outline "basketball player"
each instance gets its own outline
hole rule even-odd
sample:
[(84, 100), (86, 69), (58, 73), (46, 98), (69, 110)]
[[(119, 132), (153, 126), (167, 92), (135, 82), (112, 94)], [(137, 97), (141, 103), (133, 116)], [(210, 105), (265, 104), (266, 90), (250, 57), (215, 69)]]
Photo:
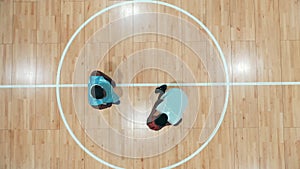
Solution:
[(166, 85), (163, 85), (157, 88), (156, 87), (155, 93), (159, 93), (158, 99), (153, 107), (152, 111), (147, 120), (147, 124), (150, 129), (157, 131), (168, 125), (172, 125), (176, 126), (180, 124), (182, 120), (182, 115), (188, 104), (188, 99), (184, 91), (178, 88), (175, 88), (169, 89), (166, 93), (167, 87)]
[(102, 72), (100, 71), (93, 71), (90, 76), (89, 82), (88, 85), (88, 99), (89, 103), (93, 108), (98, 109), (104, 109), (112, 106), (112, 104), (118, 104), (120, 103), (119, 98), (119, 96), (115, 93), (113, 89), (116, 85), (114, 81), (108, 76)]

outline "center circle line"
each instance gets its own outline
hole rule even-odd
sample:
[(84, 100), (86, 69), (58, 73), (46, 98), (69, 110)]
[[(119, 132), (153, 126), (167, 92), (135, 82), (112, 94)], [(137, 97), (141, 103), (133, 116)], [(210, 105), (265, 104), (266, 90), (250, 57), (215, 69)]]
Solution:
[(138, 1), (130, 1), (122, 2), (115, 4), (103, 9), (96, 13), (83, 23), (75, 32), (71, 37), (66, 46), (61, 56), (57, 71), (56, 82), (56, 94), (57, 102), (61, 118), (67, 130), (73, 139), (79, 146), (82, 149), (89, 155), (99, 162), (107, 166), (112, 168), (121, 169), (121, 167), (112, 164), (107, 162), (100, 158), (95, 155), (84, 146), (77, 138), (71, 129), (64, 115), (61, 103), (60, 92), (60, 76), (63, 63), (65, 56), (73, 41), (82, 29), (95, 18), (100, 15), (114, 8), (129, 4), (140, 3), (158, 4), (169, 7), (178, 11), (186, 15), (192, 19), (196, 22), (202, 27), (212, 40), (216, 46), (217, 49), (221, 57), (223, 64), (225, 72), (226, 78), (226, 92), (225, 101), (221, 116), (216, 126), (216, 127), (206, 141), (193, 153), (184, 159), (172, 165), (163, 168), (173, 168), (183, 164), (191, 159), (203, 150), (208, 144), (216, 134), (224, 119), (228, 104), (230, 86), (228, 69), (225, 58), (220, 46), (215, 38), (206, 26), (198, 19), (194, 16), (188, 12), (174, 5), (165, 2), (148, 0), (140, 0)]

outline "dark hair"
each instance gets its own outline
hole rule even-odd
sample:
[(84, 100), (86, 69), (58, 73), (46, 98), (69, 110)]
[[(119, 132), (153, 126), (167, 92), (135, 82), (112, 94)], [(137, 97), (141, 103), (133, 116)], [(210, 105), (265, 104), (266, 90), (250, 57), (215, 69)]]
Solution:
[(163, 113), (164, 114), (162, 114), (156, 119), (155, 120), (155, 124), (161, 127), (163, 127), (167, 124), (168, 120), (167, 122), (168, 119), (168, 116), (167, 115)]
[(92, 87), (91, 90), (91, 94), (94, 98), (99, 99), (101, 99), (105, 97), (106, 96), (106, 92), (105, 91), (101, 86), (97, 85), (96, 85)]

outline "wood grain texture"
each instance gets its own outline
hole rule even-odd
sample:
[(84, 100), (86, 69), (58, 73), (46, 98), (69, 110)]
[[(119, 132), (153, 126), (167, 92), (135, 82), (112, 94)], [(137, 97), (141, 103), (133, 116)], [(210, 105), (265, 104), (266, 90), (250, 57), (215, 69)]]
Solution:
[(0, 1), (0, 15), (2, 19), (0, 21), (0, 26), (1, 24), (0, 31), (0, 42), (3, 43), (12, 43), (13, 39), (13, 5), (13, 1), (7, 0), (3, 1)]
[[(208, 68), (219, 68), (212, 56), (210, 42), (194, 40), (195, 34), (182, 31), (177, 27), (184, 28), (184, 22), (171, 20), (162, 23), (160, 18), (150, 20), (151, 24), (141, 28), (138, 26), (145, 21), (136, 15), (146, 12), (167, 13), (175, 17), (189, 21), (196, 25), (191, 19), (177, 11), (165, 6), (145, 4), (136, 4), (119, 7), (98, 17), (90, 23), (78, 34), (64, 59), (60, 80), (61, 84), (86, 83), (89, 75), (94, 69), (100, 69), (117, 82), (140, 83), (168, 83), (176, 81), (176, 77), (183, 82), (210, 82), (212, 75), (208, 72)], [(229, 70), (230, 82), (300, 82), (300, 0), (190, 0), (186, 1), (176, 0), (163, 0), (187, 11), (202, 21), (214, 35), (222, 48)], [(129, 103), (123, 110), (117, 110), (122, 104), (100, 112), (85, 107), (87, 90), (81, 90), (78, 94), (73, 88), (60, 88), (61, 100), (65, 117), (78, 140), (97, 156), (110, 163), (121, 167), (137, 169), (154, 169), (168, 166), (186, 158), (202, 145), (199, 137), (212, 105), (213, 87), (181, 87), (189, 94), (200, 97), (190, 99), (190, 105), (197, 105), (188, 108), (186, 112), (196, 112), (197, 116), (186, 116), (182, 124), (176, 127), (177, 134), (157, 139), (155, 143), (150, 143), (146, 138), (142, 148), (138, 149), (137, 139), (127, 144), (112, 133), (118, 132), (125, 136), (142, 138), (148, 137), (149, 131), (144, 124), (138, 122), (144, 115), (142, 110), (151, 109), (152, 104), (151, 99), (155, 100), (154, 87), (132, 87), (117, 88), (118, 94), (123, 95), (127, 92)], [(231, 86), (226, 116), (218, 133), (204, 150), (193, 158), (177, 168), (188, 169), (250, 169), (254, 168), (267, 169), (300, 169), (300, 117), (299, 113), (300, 86), (278, 86)], [(77, 28), (86, 20), (99, 10), (124, 0), (0, 0), (0, 85), (32, 85), (55, 84), (58, 66), (61, 55), (67, 43)], [(80, 169), (109, 168), (95, 160), (82, 150), (69, 134), (60, 117), (56, 97), (55, 88), (0, 88), (0, 169), (31, 169), (35, 168), (56, 169)], [(151, 34), (137, 35), (123, 39), (117, 43), (113, 43), (116, 37), (143, 29), (147, 31), (159, 29), (173, 33), (176, 31), (187, 40), (186, 44), (171, 37)], [(177, 58), (178, 62), (168, 62), (167, 56), (155, 57), (158, 51), (153, 51), (153, 57), (143, 58), (131, 58), (140, 52), (155, 49), (162, 50)], [(117, 27), (110, 27), (102, 37), (97, 32), (109, 23), (130, 15), (135, 15), (134, 19), (127, 22), (123, 22)], [(182, 137), (181, 141), (170, 149), (151, 157), (143, 157), (144, 154), (162, 150)], [(105, 145), (115, 150), (119, 148), (121, 154), (126, 152), (139, 154), (137, 158), (131, 158), (111, 152)], [(153, 138), (170, 130), (166, 129), (159, 132), (150, 133)], [(194, 120), (194, 124), (190, 126), (187, 122)], [(120, 70), (123, 63), (126, 71)], [(157, 67), (148, 68), (149, 63)], [(97, 117), (99, 113), (105, 123)], [(100, 138), (102, 142), (98, 143), (95, 138)], [(184, 71), (183, 66), (188, 67), (188, 71)], [(193, 51), (190, 47), (194, 47), (198, 51)], [(136, 110), (129, 110), (130, 105)], [(141, 67), (141, 71), (137, 71), (137, 67)], [(132, 29), (126, 30), (129, 25)], [(172, 70), (167, 72), (164, 68)], [(201, 54), (201, 59), (196, 55)]]

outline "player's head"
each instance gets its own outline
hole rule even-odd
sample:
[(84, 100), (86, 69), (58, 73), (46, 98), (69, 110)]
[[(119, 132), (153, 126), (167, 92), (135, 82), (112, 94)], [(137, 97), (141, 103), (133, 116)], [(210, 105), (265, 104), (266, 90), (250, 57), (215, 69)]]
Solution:
[(167, 122), (168, 118), (166, 114), (161, 114), (153, 121), (148, 123), (147, 125), (148, 125), (150, 129), (158, 131), (156, 130), (159, 130), (165, 126), (167, 126), (165, 125), (169, 122), (168, 121)]
[(163, 113), (159, 115), (157, 119), (154, 120), (156, 125), (163, 127), (166, 126), (167, 122), (168, 124), (168, 116), (165, 114)]
[(97, 99), (101, 99), (105, 97), (106, 96), (106, 92), (105, 91), (102, 87), (98, 85), (94, 85), (91, 89), (91, 93), (92, 97), (96, 98)]

